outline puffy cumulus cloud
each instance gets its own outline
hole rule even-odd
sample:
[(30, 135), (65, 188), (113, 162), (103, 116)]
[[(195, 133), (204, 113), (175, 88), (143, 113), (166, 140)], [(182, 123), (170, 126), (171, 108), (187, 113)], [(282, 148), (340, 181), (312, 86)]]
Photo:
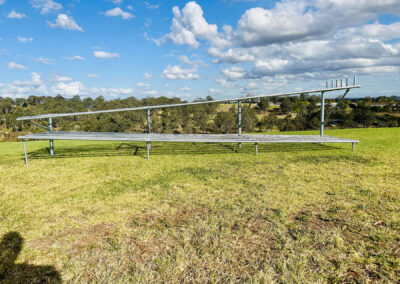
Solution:
[(372, 24), (365, 25), (358, 29), (353, 29), (354, 34), (358, 33), (361, 36), (369, 38), (384, 40), (389, 40), (396, 39), (400, 38), (400, 22), (396, 22), (391, 24), (385, 25), (383, 25), (377, 22), (376, 22)]
[(32, 72), (30, 81), (15, 81), (11, 83), (5, 84), (0, 83), (0, 97), (27, 97), (31, 95), (37, 95), (54, 96), (58, 94), (68, 97), (71, 97), (75, 95), (79, 95), (83, 97), (94, 97), (103, 96), (107, 98), (113, 98), (123, 96), (130, 96), (134, 94), (133, 90), (129, 88), (117, 88), (87, 87), (80, 81), (72, 81), (72, 78), (64, 76), (57, 76), (48, 80), (42, 80), (40, 73)]
[(61, 4), (51, 0), (32, 0), (31, 3), (33, 8), (38, 9), (40, 9), (40, 13), (43, 14), (47, 14), (61, 10), (63, 7)]
[(400, 6), (398, 0), (315, 0), (311, 2), (316, 8), (334, 15), (341, 20), (345, 19), (348, 20), (350, 25), (362, 21), (368, 20), (382, 13), (400, 13)]
[(178, 80), (176, 79), (185, 80), (196, 80), (200, 79), (200, 76), (196, 73), (197, 69), (195, 68), (191, 69), (187, 69), (183, 68), (180, 66), (176, 65), (172, 66), (168, 65), (164, 70), (162, 76), (166, 79)]
[(196, 2), (192, 1), (187, 3), (181, 11), (177, 6), (173, 6), (173, 13), (174, 17), (170, 29), (172, 31), (159, 40), (154, 41), (159, 44), (169, 40), (178, 45), (188, 45), (193, 48), (198, 48), (200, 44), (197, 39), (207, 40), (220, 46), (229, 44), (217, 30), (217, 25), (213, 24), (208, 24), (204, 17), (202, 8)]
[(64, 57), (63, 58), (63, 59), (71, 61), (83, 61), (84, 59), (84, 57), (77, 55), (76, 56)]
[(56, 21), (54, 23), (47, 21), (47, 25), (52, 28), (58, 28), (70, 30), (75, 30), (83, 32), (84, 30), (77, 24), (73, 18), (65, 14), (59, 14), (57, 17)]
[(94, 56), (97, 58), (110, 59), (114, 58), (118, 58), (120, 57), (118, 53), (114, 53), (102, 51), (94, 51)]
[(246, 70), (240, 67), (233, 66), (233, 67), (222, 69), (221, 72), (225, 80), (230, 81), (238, 80), (241, 79), (245, 78), (246, 74)]
[(20, 19), (28, 17), (25, 14), (16, 12), (14, 9), (8, 14), (8, 16), (6, 17), (13, 19)]
[(85, 89), (83, 83), (79, 81), (75, 81), (73, 82), (67, 83), (61, 82), (51, 88), (51, 92), (57, 94), (68, 96), (80, 95), (80, 94), (84, 93)]
[(255, 57), (246, 51), (242, 49), (233, 49), (231, 48), (223, 52), (221, 52), (218, 48), (212, 47), (210, 47), (207, 51), (207, 53), (211, 56), (219, 58), (212, 61), (215, 63), (228, 63), (233, 64), (242, 62), (253, 61), (255, 60)]
[(32, 42), (33, 40), (33, 38), (31, 37), (22, 37), (18, 36), (17, 38), (19, 42), (24, 43)]
[(311, 9), (307, 9), (308, 7), (305, 2), (293, 2), (287, 1), (280, 3), (278, 2), (274, 8), (270, 10), (261, 8), (253, 8), (246, 11), (238, 22), (237, 33), (237, 39), (240, 45), (246, 47), (253, 46), (257, 46), (307, 38), (313, 36), (321, 35), (332, 28), (332, 24), (325, 20), (320, 13), (315, 12)]
[(27, 67), (20, 64), (14, 62), (10, 62), (9, 64), (8, 62), (8, 69), (19, 69), (23, 70), (27, 69)]
[(131, 13), (124, 11), (119, 7), (116, 7), (116, 8), (108, 10), (109, 11), (104, 12), (104, 15), (108, 17), (120, 17), (124, 20), (128, 20), (132, 18), (134, 18), (134, 14), (133, 16)]

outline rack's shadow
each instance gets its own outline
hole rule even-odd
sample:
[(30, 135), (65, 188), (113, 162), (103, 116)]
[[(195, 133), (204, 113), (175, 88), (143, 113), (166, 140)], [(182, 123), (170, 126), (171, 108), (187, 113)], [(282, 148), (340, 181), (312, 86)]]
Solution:
[[(146, 144), (138, 142), (136, 143), (125, 143), (93, 144), (65, 147), (57, 147), (56, 143), (55, 148), (54, 156), (49, 156), (49, 148), (45, 147), (28, 153), (28, 158), (33, 159), (64, 158), (79, 157), (119, 156), (133, 156), (146, 157)], [(255, 147), (253, 143), (243, 143), (240, 149), (237, 143), (175, 143), (153, 142), (150, 152), (151, 155), (193, 155), (216, 154), (229, 154), (234, 153), (255, 154)], [(272, 143), (270, 144), (258, 144), (258, 153), (285, 152), (317, 151), (339, 149), (336, 147), (318, 143)]]

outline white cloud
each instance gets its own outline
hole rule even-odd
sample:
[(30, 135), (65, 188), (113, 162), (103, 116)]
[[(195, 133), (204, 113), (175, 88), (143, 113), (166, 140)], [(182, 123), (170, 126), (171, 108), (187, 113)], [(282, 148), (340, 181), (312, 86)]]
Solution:
[(46, 14), (59, 11), (60, 10), (64, 7), (60, 4), (51, 0), (32, 0), (31, 3), (34, 8), (42, 10), (39, 12), (42, 14)]
[(200, 65), (203, 66), (207, 66), (207, 64), (206, 64), (201, 60), (193, 60), (193, 61), (189, 59), (186, 55), (182, 55), (177, 58), (183, 63), (187, 65), (191, 65), (196, 66), (196, 67)]
[(41, 83), (41, 78), (40, 74), (36, 73), (37, 72), (33, 72), (31, 73), (32, 83), (35, 85), (37, 85)]
[(212, 61), (215, 63), (228, 63), (233, 64), (242, 62), (253, 61), (255, 60), (255, 57), (244, 50), (242, 49), (233, 49), (231, 48), (225, 51), (226, 52), (221, 52), (218, 48), (212, 47), (210, 47), (207, 51), (208, 54), (219, 59)]
[(67, 83), (61, 82), (57, 84), (58, 85), (52, 87), (52, 92), (56, 94), (59, 94), (69, 96), (79, 95), (83, 93), (84, 93), (85, 88), (82, 82), (78, 81), (74, 81), (74, 82)]
[(143, 76), (143, 79), (148, 79), (152, 78), (152, 74), (151, 74), (147, 72), (145, 72)]
[(176, 65), (172, 66), (168, 65), (164, 71), (162, 76), (167, 79), (171, 79), (176, 80), (176, 79), (187, 80), (196, 80), (200, 79), (200, 76), (196, 73), (196, 69), (185, 69), (180, 66)]
[(213, 94), (217, 94), (221, 93), (221, 90), (216, 89), (212, 88), (211, 88), (207, 91), (209, 91), (209, 93)]
[(132, 5), (128, 5), (127, 8), (129, 10), (133, 11), (134, 9)]
[(40, 57), (36, 58), (33, 58), (34, 61), (45, 64), (55, 64), (55, 59)]
[(97, 58), (104, 58), (109, 59), (114, 58), (118, 58), (120, 57), (118, 53), (114, 53), (102, 51), (94, 51), (94, 56)]
[(56, 82), (67, 82), (72, 81), (72, 78), (67, 76), (56, 76), (55, 79)]
[(99, 76), (99, 75), (94, 73), (93, 73), (86, 74), (87, 77), (92, 78), (98, 78)]
[(28, 68), (27, 67), (20, 64), (18, 64), (14, 62), (10, 62), (8, 65), (8, 69), (20, 69), (24, 70)]
[(6, 17), (13, 19), (20, 19), (28, 17), (25, 14), (16, 12), (14, 9), (8, 14), (8, 16)]
[(244, 68), (234, 66), (232, 67), (221, 70), (222, 75), (223, 75), (225, 80), (231, 81), (245, 78), (246, 72)]
[(157, 4), (151, 4), (148, 2), (144, 2), (146, 6), (147, 9), (158, 9), (159, 7), (159, 5)]
[(6, 3), (6, 0), (0, 0), (0, 5), (2, 5)]
[(109, 10), (105, 12), (104, 13), (105, 16), (110, 17), (120, 17), (125, 20), (128, 20), (135, 17), (130, 13), (125, 11), (123, 11), (120, 7), (116, 7), (116, 8)]
[(192, 89), (186, 86), (181, 88), (178, 90), (181, 92), (188, 92), (192, 91)]
[(73, 18), (65, 14), (59, 14), (56, 19), (55, 23), (50, 23), (52, 22), (47, 21), (47, 25), (52, 28), (59, 28), (71, 30), (77, 30), (83, 32), (83, 29), (75, 22)]
[(358, 32), (359, 35), (370, 38), (384, 40), (388, 40), (400, 38), (400, 22), (396, 22), (388, 25), (383, 25), (377, 22), (375, 22), (375, 23), (362, 26), (360, 29), (355, 29), (355, 35)]
[(21, 37), (19, 36), (17, 37), (18, 41), (19, 41), (23, 43), (25, 43), (32, 42), (33, 40), (33, 38), (31, 37)]
[(71, 61), (82, 61), (85, 59), (81, 56), (77, 55), (78, 56), (64, 57), (63, 58), (63, 59)]
[(268, 44), (288, 41), (302, 39), (323, 34), (330, 30), (334, 24), (324, 20), (322, 15), (308, 8), (305, 2), (301, 1), (297, 2), (291, 1), (286, 1), (281, 3), (277, 2), (275, 7), (271, 10), (260, 8), (253, 8), (246, 11), (242, 16), (238, 23), (237, 32), (237, 38), (240, 44), (245, 47), (252, 46), (259, 46)]
[(173, 11), (174, 17), (170, 28), (171, 32), (161, 39), (160, 44), (166, 40), (171, 40), (173, 43), (181, 45), (187, 44), (193, 48), (199, 48), (199, 43), (196, 38), (205, 39), (212, 41), (219, 37), (217, 30), (217, 25), (213, 24), (211, 25), (207, 23), (203, 16), (203, 10), (196, 2), (192, 1), (193, 2), (188, 2), (182, 10), (182, 11), (176, 6), (173, 7)]
[(149, 89), (150, 90), (145, 90), (141, 92), (145, 95), (154, 96), (158, 94), (158, 91), (157, 90), (153, 90)]
[(151, 84), (147, 83), (139, 82), (135, 85), (138, 87), (151, 87)]
[(107, 0), (107, 1), (112, 3), (116, 5), (118, 5), (122, 4), (123, 0)]

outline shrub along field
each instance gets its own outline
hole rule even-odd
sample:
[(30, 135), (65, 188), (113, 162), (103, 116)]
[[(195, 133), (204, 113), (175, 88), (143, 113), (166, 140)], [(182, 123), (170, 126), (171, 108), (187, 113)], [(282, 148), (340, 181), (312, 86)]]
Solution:
[[(48, 157), (48, 142), (27, 142), (30, 166), (24, 167), (22, 143), (0, 142), (0, 281), (32, 281), (42, 279), (77, 282), (244, 282), (365, 282), (369, 281), (398, 282), (400, 278), (400, 128), (380, 128), (325, 131), (327, 135), (358, 139), (361, 143), (352, 152), (351, 144), (259, 145), (259, 156), (254, 155), (254, 145), (245, 145), (239, 150), (236, 145), (222, 144), (170, 144), (154, 143), (150, 160), (145, 160), (145, 143), (121, 143), (74, 141), (55, 141), (55, 158)], [(317, 134), (311, 131), (301, 134)]]

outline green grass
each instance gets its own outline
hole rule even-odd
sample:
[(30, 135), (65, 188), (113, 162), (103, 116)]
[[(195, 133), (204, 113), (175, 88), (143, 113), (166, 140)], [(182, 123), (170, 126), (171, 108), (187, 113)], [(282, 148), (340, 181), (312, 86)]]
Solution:
[[(145, 145), (141, 143), (123, 144), (117, 143), (74, 141), (55, 141), (55, 158), (49, 158), (47, 152), (48, 142), (27, 142), (30, 166), (24, 167), (22, 143), (6, 142), (0, 144), (0, 237), (5, 236), (0, 246), (0, 283), (2, 277), (12, 283), (11, 279), (51, 279), (56, 283), (59, 277), (65, 282), (245, 282), (398, 282), (400, 278), (400, 128), (383, 129), (326, 130), (327, 135), (357, 139), (361, 142), (353, 153), (350, 144), (320, 145), (259, 145), (259, 156), (254, 156), (254, 145), (244, 145), (240, 151), (235, 145), (207, 144), (170, 144), (154, 143), (149, 162), (145, 158)], [(10, 253), (5, 234), (10, 233), (24, 238), (22, 249), (15, 244), (14, 254)], [(310, 134), (318, 132), (300, 132)]]

